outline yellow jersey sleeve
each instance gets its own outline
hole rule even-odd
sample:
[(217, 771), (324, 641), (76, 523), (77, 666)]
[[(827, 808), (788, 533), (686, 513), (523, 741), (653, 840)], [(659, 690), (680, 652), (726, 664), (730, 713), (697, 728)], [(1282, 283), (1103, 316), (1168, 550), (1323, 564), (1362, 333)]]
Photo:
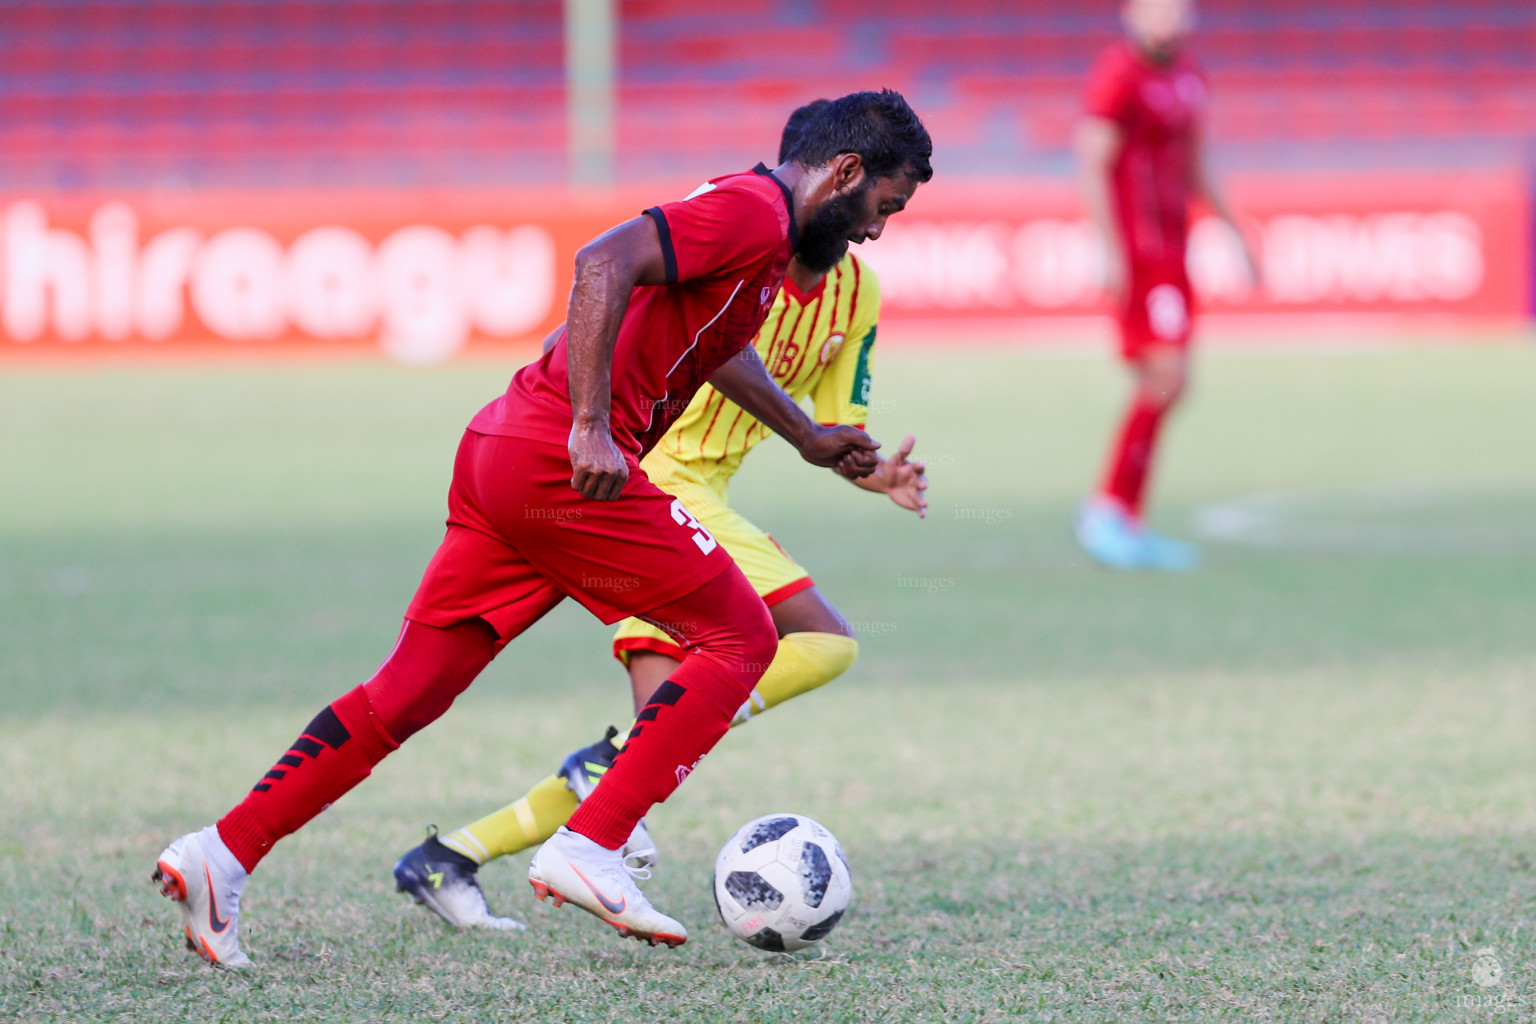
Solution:
[(814, 419), (824, 425), (852, 425), (862, 427), (867, 423), (875, 342), (879, 315), (880, 295), (878, 279), (868, 266), (855, 259), (853, 265), (855, 284), (849, 325), (843, 344), (826, 368), (814, 391)]

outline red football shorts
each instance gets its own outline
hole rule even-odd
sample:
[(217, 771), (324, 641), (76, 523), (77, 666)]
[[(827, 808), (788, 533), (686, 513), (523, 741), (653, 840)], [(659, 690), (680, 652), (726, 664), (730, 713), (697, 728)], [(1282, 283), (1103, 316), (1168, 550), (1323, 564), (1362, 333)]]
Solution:
[(1174, 265), (1140, 265), (1131, 267), (1126, 306), (1120, 310), (1118, 318), (1121, 335), (1121, 355), (1125, 360), (1136, 361), (1150, 348), (1167, 346), (1184, 347), (1189, 343), (1194, 312), (1192, 292), (1186, 270), (1182, 264)]
[(605, 502), (583, 498), (571, 485), (572, 469), (566, 447), (549, 443), (467, 431), (458, 449), (449, 494), (448, 529), (406, 613), (407, 619), (442, 628), (477, 616), (487, 621), (506, 643), (570, 595), (606, 624), (651, 611), (692, 593), (724, 571), (738, 571), (729, 555), (677, 500), (654, 485), (634, 461), (629, 461), (629, 477), (618, 500)]

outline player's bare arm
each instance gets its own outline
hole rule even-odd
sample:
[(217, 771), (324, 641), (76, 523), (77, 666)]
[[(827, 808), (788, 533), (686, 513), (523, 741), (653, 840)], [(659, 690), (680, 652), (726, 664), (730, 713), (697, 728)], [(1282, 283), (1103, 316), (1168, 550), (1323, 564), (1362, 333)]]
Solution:
[(604, 501), (617, 500), (628, 477), (627, 464), (611, 433), (611, 365), (616, 338), (634, 286), (666, 284), (664, 253), (653, 220), (642, 215), (615, 227), (578, 250), (567, 322), (568, 378), (574, 418), (569, 442), (572, 470), (572, 487), (587, 498)]
[(1195, 133), (1195, 157), (1192, 170), (1195, 179), (1192, 183), (1192, 192), (1203, 198), (1217, 216), (1226, 223), (1239, 240), (1251, 281), (1257, 285), (1261, 280), (1260, 264), (1245, 233), (1241, 229), (1214, 175), (1209, 158), (1204, 133), (1197, 129)]
[(1105, 245), (1105, 286), (1107, 292), (1117, 304), (1123, 299), (1128, 275), (1126, 250), (1118, 222), (1114, 214), (1113, 187), (1112, 183), (1114, 163), (1124, 143), (1123, 129), (1111, 119), (1087, 116), (1078, 126), (1076, 138), (1079, 188), (1092, 221), (1100, 233)]
[(879, 443), (863, 431), (851, 426), (824, 427), (815, 423), (770, 375), (754, 347), (749, 346), (713, 374), (710, 383), (729, 399), (789, 442), (807, 462), (824, 467), (836, 467), (851, 479), (869, 475), (877, 469)]
[(928, 504), (925, 493), (928, 487), (924, 462), (909, 459), (916, 442), (915, 435), (908, 435), (891, 458), (879, 457), (879, 464), (874, 472), (862, 477), (850, 477), (853, 483), (863, 489), (887, 495), (898, 506), (916, 512), (920, 518), (925, 518)]

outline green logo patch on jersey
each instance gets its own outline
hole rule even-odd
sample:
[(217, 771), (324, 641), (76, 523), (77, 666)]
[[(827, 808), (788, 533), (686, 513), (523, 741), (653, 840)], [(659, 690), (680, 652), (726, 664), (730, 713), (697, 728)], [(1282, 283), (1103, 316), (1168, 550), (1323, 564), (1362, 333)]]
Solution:
[(871, 386), (870, 361), (872, 349), (876, 338), (876, 327), (872, 325), (868, 332), (859, 343), (860, 347), (850, 400), (854, 404), (867, 407), (869, 402)]

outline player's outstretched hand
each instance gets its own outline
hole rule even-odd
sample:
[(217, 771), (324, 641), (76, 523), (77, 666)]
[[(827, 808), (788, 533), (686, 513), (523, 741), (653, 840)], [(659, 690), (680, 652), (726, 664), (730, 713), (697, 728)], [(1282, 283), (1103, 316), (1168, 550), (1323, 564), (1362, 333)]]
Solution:
[(882, 465), (880, 472), (885, 479), (885, 491), (892, 501), (901, 507), (917, 512), (920, 518), (925, 518), (928, 504), (925, 494), (928, 484), (925, 475), (925, 463), (909, 458), (915, 444), (915, 435), (908, 435), (895, 454)]
[(876, 454), (880, 444), (862, 430), (851, 426), (817, 427), (815, 434), (799, 450), (802, 458), (814, 465), (835, 469), (851, 479), (867, 476), (878, 468), (880, 458)]
[(573, 471), (571, 484), (583, 497), (601, 501), (612, 501), (618, 499), (628, 478), (628, 467), (608, 428), (605, 424), (602, 428), (573, 426), (568, 445)]

